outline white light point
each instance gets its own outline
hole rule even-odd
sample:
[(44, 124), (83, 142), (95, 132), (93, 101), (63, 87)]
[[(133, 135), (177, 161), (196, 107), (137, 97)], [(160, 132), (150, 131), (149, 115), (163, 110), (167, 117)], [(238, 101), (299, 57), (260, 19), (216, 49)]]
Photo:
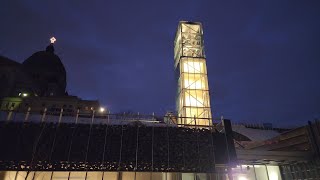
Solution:
[(51, 37), (50, 40), (51, 43), (54, 44), (56, 40), (56, 38), (55, 37)]

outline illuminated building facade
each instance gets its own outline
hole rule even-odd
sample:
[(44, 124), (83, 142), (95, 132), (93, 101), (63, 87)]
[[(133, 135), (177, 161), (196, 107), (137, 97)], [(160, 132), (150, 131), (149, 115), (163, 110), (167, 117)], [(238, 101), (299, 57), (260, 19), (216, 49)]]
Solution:
[(212, 117), (210, 105), (210, 99), (208, 81), (203, 36), (203, 31), (202, 24), (197, 22), (189, 22), (181, 21), (178, 26), (174, 44), (174, 50), (175, 68), (177, 76), (178, 86), (176, 103), (178, 115), (178, 124), (192, 126), (207, 126), (212, 124)]

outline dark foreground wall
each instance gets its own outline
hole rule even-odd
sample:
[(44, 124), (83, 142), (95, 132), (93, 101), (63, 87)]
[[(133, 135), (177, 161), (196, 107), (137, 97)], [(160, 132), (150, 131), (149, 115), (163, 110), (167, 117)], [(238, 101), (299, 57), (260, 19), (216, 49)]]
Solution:
[(235, 153), (233, 143), (224, 133), (219, 133), (215, 131), (204, 129), (192, 129), (172, 127), (148, 127), (136, 125), (132, 126), (99, 125), (95, 124), (91, 125), (85, 124), (56, 124), (44, 123), (40, 124), (30, 123), (8, 123), (2, 122), (0, 125), (0, 140), (1, 144), (0, 153), (0, 170), (66, 170), (70, 171), (75, 170), (79, 171), (86, 170), (90, 171), (94, 170), (115, 171), (134, 171), (189, 172), (214, 172), (215, 164), (227, 164), (231, 161), (235, 161)]

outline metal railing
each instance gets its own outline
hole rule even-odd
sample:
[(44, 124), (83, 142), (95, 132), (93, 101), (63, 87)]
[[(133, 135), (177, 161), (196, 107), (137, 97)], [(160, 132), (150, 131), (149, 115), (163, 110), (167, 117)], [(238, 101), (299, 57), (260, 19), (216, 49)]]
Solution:
[[(19, 109), (10, 108), (9, 110), (0, 110), (0, 121), (16, 122), (51, 123), (60, 123), (101, 124), (123, 125), (128, 124), (140, 123), (147, 126), (168, 126), (175, 127), (196, 128), (200, 128), (215, 129), (219, 126), (219, 129), (223, 129), (222, 124), (222, 119), (201, 118), (191, 117), (181, 117), (167, 116), (157, 117), (154, 113), (150, 115), (143, 114), (137, 113), (119, 113), (113, 114), (106, 112), (101, 112), (93, 110), (89, 113), (78, 110), (75, 112), (66, 112), (65, 109), (61, 108), (60, 111), (50, 111), (46, 108), (44, 108), (40, 111), (33, 111), (31, 107), (27, 107), (29, 108), (24, 112)], [(183, 122), (182, 119), (190, 119), (193, 121), (188, 124), (182, 124), (172, 120), (173, 118), (181, 120), (178, 122)], [(202, 125), (198, 123), (200, 121), (205, 121), (209, 123), (206, 125)], [(167, 122), (163, 120), (167, 118)]]
[(131, 123), (138, 122), (145, 124), (163, 124), (154, 114), (150, 115), (136, 114), (128, 114), (124, 113), (120, 114), (114, 114), (104, 113), (93, 110), (89, 113), (83, 113), (78, 110), (75, 112), (69, 113), (71, 112), (65, 112), (63, 108), (60, 109), (60, 112), (50, 112), (45, 108), (39, 112), (31, 111), (33, 110), (29, 107), (27, 111), (23, 112), (16, 110), (12, 108), (9, 110), (4, 110), (0, 111), (0, 121), (28, 122), (41, 123), (41, 122), (56, 123), (71, 123), (92, 124), (90, 123), (97, 124), (113, 124), (118, 125), (127, 124)]

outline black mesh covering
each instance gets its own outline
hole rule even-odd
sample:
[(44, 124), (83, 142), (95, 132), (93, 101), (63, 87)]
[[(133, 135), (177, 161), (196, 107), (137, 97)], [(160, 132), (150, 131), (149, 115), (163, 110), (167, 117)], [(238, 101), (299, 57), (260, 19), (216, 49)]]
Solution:
[(135, 125), (118, 125), (78, 124), (28, 123), (0, 122), (0, 140), (1, 144), (0, 153), (0, 170), (63, 170), (70, 171), (74, 170), (81, 171), (85, 170), (106, 171), (132, 171), (177, 172), (214, 172), (215, 164), (225, 164), (229, 163), (229, 156), (228, 149), (235, 147), (227, 147), (225, 134), (206, 129), (197, 129), (170, 127), (159, 127)]

